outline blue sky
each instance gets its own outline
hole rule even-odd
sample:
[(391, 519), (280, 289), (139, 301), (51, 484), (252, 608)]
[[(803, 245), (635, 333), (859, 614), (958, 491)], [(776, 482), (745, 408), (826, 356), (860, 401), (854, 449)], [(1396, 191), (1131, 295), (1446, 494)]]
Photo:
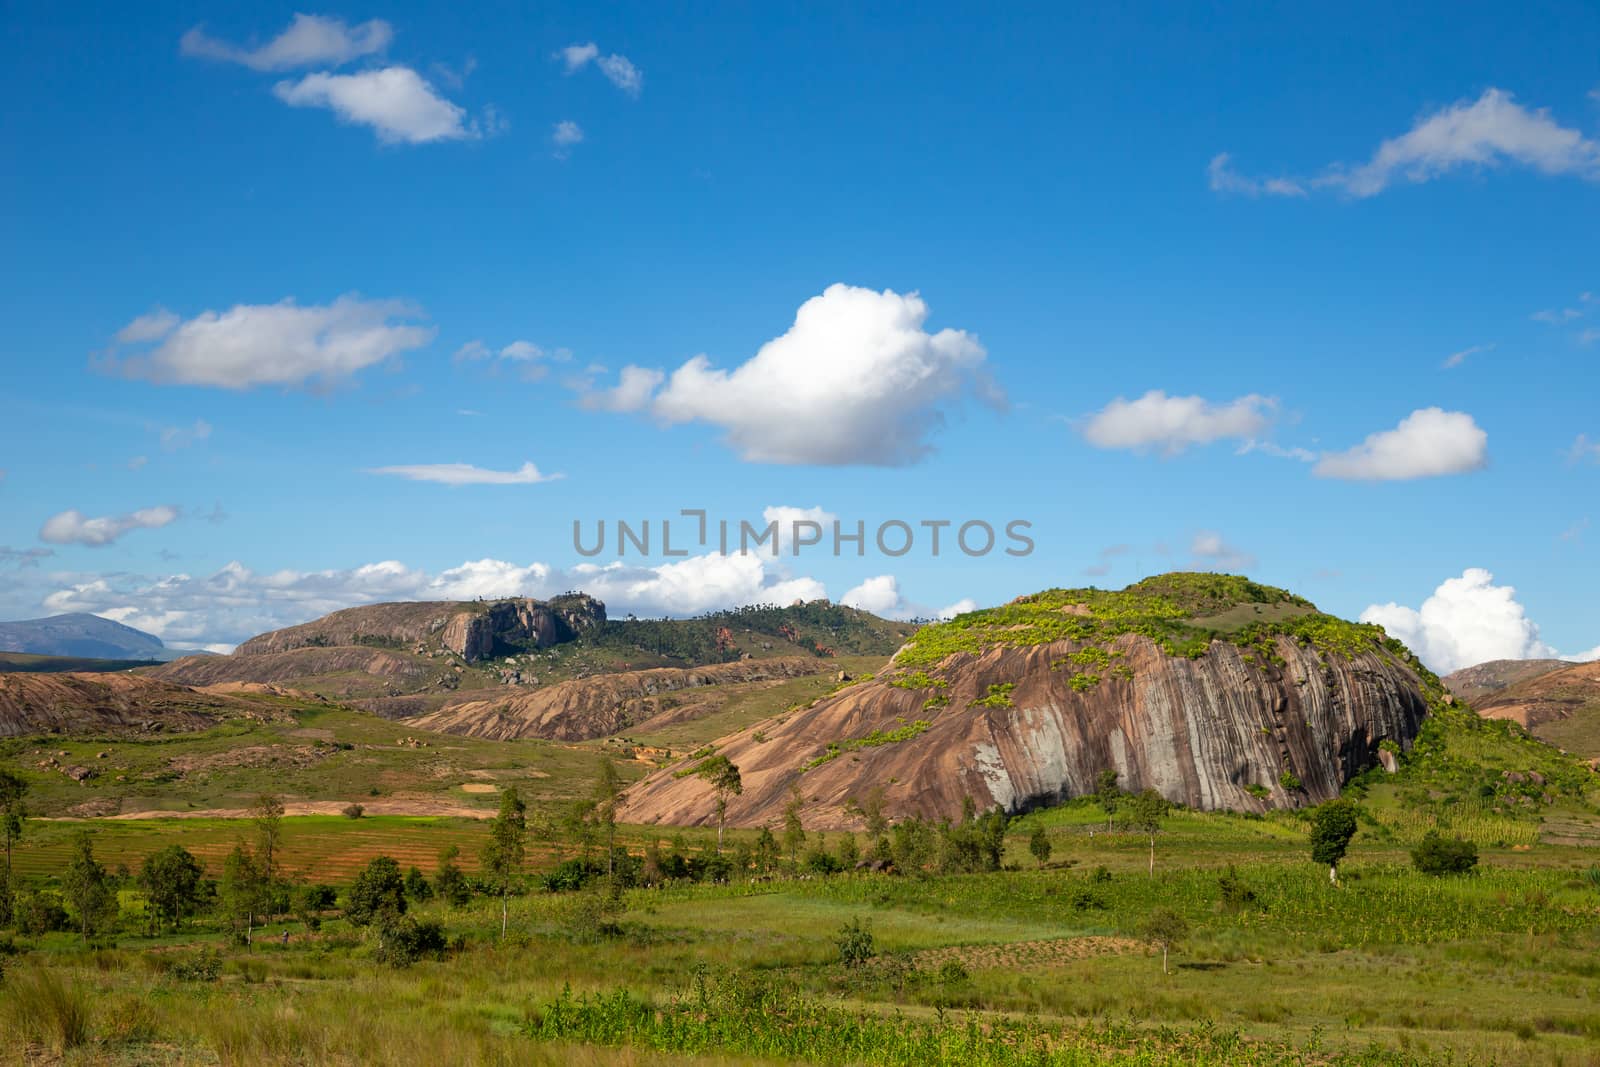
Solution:
[[(17, 107), (1, 116), (0, 618), (91, 610), (155, 631), (173, 645), (230, 645), (256, 631), (367, 600), (597, 589), (617, 611), (689, 613), (719, 604), (823, 593), (891, 613), (924, 615), (1055, 585), (1114, 585), (1177, 566), (1246, 571), (1351, 617), (1370, 612), (1441, 668), (1500, 655), (1577, 654), (1596, 646), (1600, 285), (1594, 266), (1600, 190), (1600, 14), (1588, 6), (1217, 11), (1133, 4), (1112, 11), (856, 10), (818, 5), (497, 9), (337, 8), (23, 4), (13, 8), (0, 75)], [(737, 522), (776, 508), (820, 509), (824, 522), (1030, 521), (1032, 555), (882, 557), (626, 559), (593, 573), (571, 546), (573, 521), (667, 519), (690, 507)]]

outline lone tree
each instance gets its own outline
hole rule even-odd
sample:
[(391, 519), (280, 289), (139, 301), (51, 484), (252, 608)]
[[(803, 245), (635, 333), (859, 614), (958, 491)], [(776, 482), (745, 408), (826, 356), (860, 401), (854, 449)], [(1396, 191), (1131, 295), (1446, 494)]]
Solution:
[(788, 853), (791, 866), (798, 867), (800, 853), (805, 844), (806, 834), (801, 816), (804, 802), (799, 782), (795, 781), (791, 783), (789, 800), (784, 807), (784, 823), (783, 840), (785, 849)]
[(609, 756), (601, 755), (595, 794), (595, 817), (606, 835), (607, 874), (609, 878), (615, 875), (615, 843), (616, 812), (621, 792), (621, 780), (616, 768)]
[(14, 842), (21, 838), (26, 813), (24, 797), (28, 790), (28, 782), (9, 771), (0, 770), (0, 836), (4, 837), (6, 883), (10, 884), (12, 871), (12, 850)]
[(1029, 849), (1041, 868), (1048, 862), (1053, 850), (1048, 835), (1043, 825), (1035, 825), (1029, 840)]
[(1326, 803), (1316, 810), (1311, 834), (1312, 862), (1328, 865), (1331, 884), (1338, 885), (1338, 864), (1345, 857), (1350, 842), (1357, 830), (1356, 810), (1354, 804), (1347, 800), (1341, 799)]
[(247, 947), (252, 941), (254, 919), (262, 910), (266, 890), (261, 866), (250, 847), (242, 841), (237, 843), (224, 861), (222, 877), (218, 886), (218, 893), (223, 912), (238, 938), (242, 924), (242, 941)]
[(407, 911), (407, 902), (404, 879), (397, 862), (392, 857), (380, 855), (371, 860), (356, 877), (349, 890), (345, 912), (349, 921), (357, 926), (391, 923)]
[(163, 925), (175, 930), (182, 918), (192, 913), (198, 905), (203, 871), (195, 857), (180, 845), (173, 844), (147, 857), (141, 869), (138, 880), (145, 894), (151, 929), (157, 929)]
[(525, 856), (526, 822), (526, 807), (515, 786), (509, 786), (502, 792), (499, 810), (490, 827), (489, 837), (482, 850), (481, 859), (485, 873), (498, 885), (502, 901), (502, 939), (506, 935), (508, 924), (508, 898), (512, 880), (521, 872)]
[(1168, 975), (1168, 952), (1189, 934), (1189, 925), (1182, 916), (1168, 908), (1157, 908), (1150, 912), (1141, 926), (1141, 932), (1146, 940), (1161, 948), (1163, 963), (1163, 973)]
[(1107, 768), (1097, 775), (1095, 798), (1107, 815), (1107, 831), (1112, 830), (1114, 816), (1119, 806), (1123, 794), (1118, 784), (1119, 775), (1116, 770)]
[(284, 805), (278, 797), (270, 794), (263, 794), (256, 799), (251, 810), (257, 837), (257, 858), (261, 879), (260, 910), (265, 914), (275, 913), (277, 909), (277, 856), (281, 835), (281, 820), (284, 814)]
[(1145, 789), (1132, 799), (1129, 820), (1133, 828), (1149, 837), (1149, 874), (1153, 878), (1155, 838), (1161, 829), (1161, 822), (1170, 812), (1170, 803), (1160, 794), (1153, 789)]
[(116, 893), (103, 866), (94, 858), (89, 831), (79, 830), (73, 838), (72, 854), (62, 880), (65, 896), (75, 914), (81, 935), (88, 941), (116, 919), (118, 908)]
[(739, 768), (724, 755), (716, 754), (702, 761), (695, 770), (696, 775), (710, 783), (714, 791), (718, 824), (717, 853), (721, 851), (728, 798), (742, 794), (742, 781)]

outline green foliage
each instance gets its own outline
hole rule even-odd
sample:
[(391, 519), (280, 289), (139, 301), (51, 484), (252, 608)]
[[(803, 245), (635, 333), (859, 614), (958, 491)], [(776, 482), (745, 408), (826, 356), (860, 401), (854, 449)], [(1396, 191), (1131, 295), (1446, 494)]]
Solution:
[(115, 890), (104, 868), (94, 857), (90, 833), (86, 830), (80, 830), (74, 835), (70, 862), (62, 877), (63, 892), (77, 928), (87, 942), (115, 923), (118, 913), (118, 904)]
[(899, 688), (911, 690), (944, 689), (949, 685), (946, 680), (930, 676), (926, 671), (917, 670), (912, 672), (898, 674), (889, 680), (890, 685)]
[(396, 915), (386, 912), (380, 923), (380, 941), (374, 956), (378, 962), (394, 968), (403, 969), (424, 958), (443, 959), (447, 946), (442, 924), (433, 920), (419, 920), (409, 915)]
[(1301, 781), (1293, 771), (1286, 769), (1280, 775), (1278, 780), (1281, 787), (1285, 790), (1291, 792), (1299, 790), (1302, 785)]
[[(40, 967), (6, 975), (0, 1003), (1, 1036), (11, 1035), (13, 1050), (25, 1053), (29, 1044), (36, 1044), (52, 1051), (58, 1056), (88, 1044), (91, 1039), (92, 1002), (90, 993), (78, 980), (65, 978), (53, 970)], [(21, 1061), (35, 1060), (32, 1055), (19, 1055)]]
[(1255, 892), (1241, 879), (1235, 866), (1231, 864), (1218, 880), (1221, 903), (1224, 909), (1230, 912), (1238, 912), (1256, 903), (1257, 897)]
[(1036, 824), (1031, 832), (1029, 842), (1029, 850), (1039, 865), (1042, 868), (1048, 861), (1052, 853), (1053, 848), (1047, 832), (1043, 824)]
[(404, 881), (405, 896), (411, 901), (422, 904), (433, 897), (433, 887), (420, 869), (413, 865), (407, 870)]
[(1314, 811), (1311, 837), (1311, 857), (1314, 863), (1335, 868), (1344, 857), (1357, 828), (1356, 807), (1351, 801), (1341, 799), (1325, 803)]
[(203, 871), (195, 857), (180, 845), (173, 844), (147, 857), (140, 871), (139, 882), (145, 893), (149, 916), (153, 924), (164, 923), (174, 930), (182, 918), (192, 913), (198, 905), (200, 887)]
[(986, 696), (971, 701), (971, 707), (1009, 708), (1013, 706), (1011, 695), (1016, 687), (1015, 683), (1001, 683), (988, 685)]
[(1069, 687), (1076, 692), (1082, 692), (1091, 690), (1098, 686), (1101, 680), (1101, 675), (1090, 673), (1076, 673), (1069, 678)]
[(222, 971), (222, 956), (215, 948), (206, 948), (180, 956), (173, 960), (167, 972), (174, 979), (185, 982), (208, 983), (215, 982), (220, 978)]
[(859, 917), (854, 917), (843, 925), (835, 939), (840, 963), (847, 967), (858, 968), (876, 956), (875, 938), (871, 931)]
[(1422, 873), (1436, 876), (1469, 872), (1478, 864), (1478, 850), (1471, 842), (1458, 838), (1446, 838), (1430, 831), (1410, 853), (1414, 867)]
[(1133, 797), (1128, 807), (1128, 817), (1126, 822), (1129, 828), (1151, 836), (1161, 830), (1161, 821), (1169, 815), (1171, 805), (1160, 793), (1152, 789), (1145, 789)]
[(1258, 783), (1252, 783), (1244, 787), (1245, 792), (1254, 797), (1265, 800), (1271, 796), (1271, 789)]
[(906, 741), (918, 736), (932, 726), (929, 720), (917, 720), (894, 729), (886, 731), (876, 730), (863, 737), (829, 742), (824, 752), (803, 764), (799, 770), (803, 772), (824, 764), (847, 752)]
[(407, 907), (404, 879), (397, 862), (390, 856), (378, 856), (371, 860), (358, 875), (348, 892), (344, 916), (354, 925), (361, 926), (390, 923), (406, 913)]

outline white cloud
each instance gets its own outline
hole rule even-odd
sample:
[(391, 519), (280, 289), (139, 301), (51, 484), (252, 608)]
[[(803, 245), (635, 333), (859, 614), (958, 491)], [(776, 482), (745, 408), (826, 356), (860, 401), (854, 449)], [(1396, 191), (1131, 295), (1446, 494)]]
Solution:
[(629, 365), (621, 370), (618, 385), (609, 389), (593, 391), (581, 383), (579, 402), (585, 409), (614, 412), (637, 412), (648, 406), (655, 390), (666, 377), (661, 371)]
[(964, 598), (941, 609), (938, 614), (938, 618), (942, 620), (948, 620), (977, 609), (978, 605), (976, 601), (971, 598)]
[(202, 419), (198, 419), (189, 427), (170, 426), (161, 428), (158, 432), (161, 445), (163, 449), (170, 452), (186, 448), (198, 442), (209, 439), (213, 428), (209, 423)]
[(642, 90), (643, 74), (628, 58), (619, 54), (601, 56), (599, 47), (593, 42), (568, 45), (555, 54), (564, 64), (564, 74), (572, 75), (592, 62), (615, 87), (636, 98)]
[(557, 54), (565, 64), (565, 73), (570, 74), (574, 73), (599, 56), (599, 49), (595, 43), (572, 44), (561, 50)]
[(1545, 309), (1535, 312), (1530, 315), (1531, 320), (1550, 325), (1562, 325), (1583, 316), (1583, 311), (1573, 308), (1565, 308), (1561, 309)]
[(313, 379), (333, 383), (407, 350), (424, 346), (434, 337), (431, 329), (396, 321), (417, 318), (420, 313), (407, 303), (389, 300), (364, 300), (352, 293), (324, 306), (297, 306), (291, 299), (273, 305), (237, 305), (225, 312), (207, 311), (171, 329), (158, 346), (122, 361), (119, 369), (128, 376), (168, 384), (202, 385), (241, 389), (264, 385), (299, 386)]
[(186, 32), (180, 42), (180, 51), (186, 55), (241, 64), (257, 71), (284, 70), (313, 65), (340, 65), (353, 59), (383, 51), (394, 37), (389, 23), (377, 18), (351, 27), (338, 18), (296, 13), (287, 29), (266, 44), (253, 49), (245, 49), (211, 37), (199, 25)]
[(1591, 441), (1586, 434), (1579, 433), (1576, 437), (1567, 454), (1568, 461), (1573, 464), (1586, 462), (1600, 464), (1600, 441)]
[(1570, 661), (1584, 663), (1600, 660), (1600, 645), (1587, 651), (1561, 657)]
[(1227, 153), (1218, 153), (1208, 164), (1207, 172), (1210, 190), (1219, 193), (1241, 195), (1253, 198), (1262, 196), (1295, 197), (1305, 197), (1307, 192), (1303, 185), (1294, 180), (1285, 178), (1255, 179), (1240, 174), (1231, 167), (1231, 156)]
[[(796, 543), (798, 538), (822, 538), (824, 544), (832, 535), (833, 525), (838, 519), (837, 514), (825, 510), (820, 506), (805, 508), (790, 506), (768, 506), (763, 511), (763, 520), (769, 524), (776, 522), (778, 526), (777, 542), (779, 554), (796, 554)], [(798, 526), (807, 523), (813, 526)]]
[(1155, 451), (1173, 457), (1192, 446), (1208, 444), (1225, 438), (1252, 441), (1271, 427), (1277, 402), (1254, 393), (1225, 404), (1214, 404), (1198, 396), (1169, 396), (1161, 390), (1152, 390), (1133, 402), (1120, 397), (1086, 420), (1079, 429), (1091, 445), (1104, 449), (1127, 449), (1139, 452)]
[(1428, 667), (1443, 674), (1492, 659), (1553, 658), (1557, 652), (1541, 640), (1539, 628), (1528, 618), (1522, 605), (1515, 598), (1515, 587), (1493, 585), (1493, 574), (1482, 568), (1469, 568), (1459, 577), (1445, 580), (1418, 610), (1392, 603), (1370, 606), (1360, 615), (1361, 621), (1380, 624), (1391, 635), (1406, 643)]
[(521, 485), (536, 484), (563, 478), (561, 474), (542, 474), (532, 462), (525, 462), (519, 469), (508, 471), (496, 471), (460, 463), (388, 466), (370, 469), (366, 473), (399, 477), (415, 481), (431, 482), (454, 487), (470, 485)]
[(1491, 87), (1475, 101), (1461, 101), (1419, 118), (1406, 133), (1384, 141), (1366, 163), (1350, 167), (1338, 163), (1312, 179), (1273, 179), (1282, 184), (1279, 190), (1267, 188), (1271, 183), (1232, 172), (1226, 153), (1213, 158), (1209, 171), (1212, 190), (1224, 193), (1298, 195), (1307, 188), (1333, 188), (1360, 199), (1376, 195), (1398, 180), (1421, 184), (1464, 167), (1487, 169), (1511, 162), (1548, 175), (1573, 175), (1590, 180), (1600, 179), (1600, 144), (1553, 120), (1545, 109), (1531, 110), (1515, 102), (1511, 93)]
[(643, 73), (629, 60), (620, 54), (615, 54), (598, 58), (596, 63), (601, 72), (614, 86), (628, 94), (637, 97), (642, 89)]
[(1245, 572), (1253, 569), (1257, 562), (1256, 557), (1229, 544), (1216, 531), (1200, 531), (1193, 539), (1190, 550), (1196, 561), (1206, 567), (1229, 572)]
[(476, 125), (466, 122), (466, 110), (440, 95), (431, 84), (409, 67), (394, 66), (351, 74), (310, 73), (296, 81), (281, 81), (274, 86), (274, 94), (289, 106), (328, 108), (343, 122), (371, 126), (385, 143), (419, 143), (478, 137), (484, 132)]
[(922, 329), (929, 310), (920, 296), (834, 284), (801, 306), (791, 327), (732, 371), (714, 368), (706, 355), (696, 356), (677, 369), (659, 392), (651, 396), (661, 374), (636, 367), (624, 368), (621, 386), (586, 405), (616, 410), (647, 410), (664, 423), (704, 422), (723, 428), (726, 442), (749, 462), (832, 465), (863, 464), (892, 466), (914, 463), (932, 450), (926, 438), (943, 422), (943, 405), (970, 392), (998, 406), (1004, 398), (982, 371), (986, 353), (973, 334), (948, 328), (931, 334)]
[(1416, 411), (1401, 421), (1395, 429), (1370, 434), (1362, 444), (1343, 452), (1324, 454), (1313, 469), (1316, 476), (1350, 480), (1406, 480), (1466, 473), (1483, 468), (1488, 462), (1487, 435), (1468, 414), (1433, 407)]
[(585, 134), (579, 124), (570, 120), (563, 120), (554, 125), (551, 140), (554, 147), (554, 155), (561, 160), (569, 157), (572, 147), (584, 141)]
[(1454, 353), (1447, 357), (1442, 364), (1443, 369), (1453, 369), (1461, 365), (1472, 356), (1492, 351), (1496, 346), (1492, 343), (1472, 346)]
[(908, 606), (901, 595), (896, 577), (889, 575), (882, 575), (869, 578), (845, 593), (839, 600), (842, 605), (885, 617), (903, 617)]
[(137, 529), (150, 529), (164, 527), (180, 517), (179, 509), (165, 504), (138, 510), (125, 515), (91, 518), (76, 509), (70, 509), (53, 516), (44, 523), (39, 532), (40, 539), (51, 544), (78, 544), (95, 547), (112, 544), (127, 533)]
[(453, 358), (455, 362), (480, 362), (493, 361), (496, 369), (503, 365), (519, 367), (518, 374), (525, 381), (540, 381), (548, 374), (547, 361), (565, 362), (571, 359), (571, 352), (564, 348), (549, 351), (528, 340), (515, 340), (497, 350), (493, 350), (482, 341), (475, 339), (464, 344), (455, 352)]
[(146, 314), (138, 317), (124, 327), (114, 336), (118, 343), (133, 344), (146, 343), (157, 340), (171, 332), (181, 321), (178, 315), (159, 307)]

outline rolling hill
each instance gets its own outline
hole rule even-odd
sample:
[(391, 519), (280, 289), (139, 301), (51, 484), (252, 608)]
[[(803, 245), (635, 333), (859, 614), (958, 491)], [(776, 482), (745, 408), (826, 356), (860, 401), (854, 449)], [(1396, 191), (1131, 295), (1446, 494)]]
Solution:
[(1477, 679), (1486, 668), (1492, 668), (1508, 681), (1471, 701), (1483, 717), (1514, 721), (1545, 742), (1592, 760), (1600, 757), (1600, 662), (1576, 664), (1559, 661), (1528, 661), (1508, 670), (1500, 664), (1484, 664), (1445, 678), (1454, 693), (1466, 688), (1459, 679), (1465, 674)]
[(0, 623), (0, 652), (21, 653), (42, 656), (117, 660), (162, 661), (196, 654), (190, 650), (170, 649), (156, 636), (98, 616), (82, 613), (71, 613), (37, 619)]

